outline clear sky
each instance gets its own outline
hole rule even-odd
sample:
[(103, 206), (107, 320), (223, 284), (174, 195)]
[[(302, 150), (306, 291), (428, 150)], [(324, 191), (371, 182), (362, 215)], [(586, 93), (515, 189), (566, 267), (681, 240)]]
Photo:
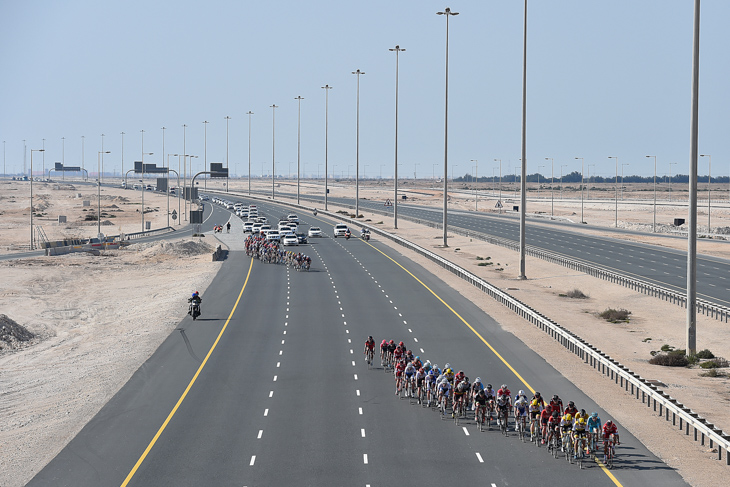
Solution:
[[(251, 174), (270, 174), (272, 159), (272, 104), (276, 104), (275, 132), (276, 174), (296, 173), (298, 95), (301, 100), (301, 156), (303, 173), (323, 175), (325, 147), (325, 83), (334, 87), (329, 93), (329, 165), (338, 174), (355, 174), (357, 77), (350, 73), (358, 69), (366, 73), (360, 77), (360, 173), (367, 177), (392, 177), (394, 155), (395, 53), (387, 51), (397, 44), (406, 49), (400, 56), (399, 160), (401, 177), (438, 177), (444, 162), (444, 95), (446, 18), (435, 14), (448, 6), (461, 15), (449, 19), (449, 162), (456, 176), (470, 172), (478, 159), (480, 176), (491, 176), (500, 158), (504, 175), (513, 173), (521, 158), (522, 1), (306, 1), (99, 1), (3, 0), (0, 4), (0, 138), (5, 144), (8, 174), (23, 169), (23, 138), (29, 151), (46, 145), (45, 167), (63, 159), (67, 166), (81, 165), (83, 135), (85, 165), (93, 174), (104, 133), (105, 170), (121, 170), (123, 132), (125, 170), (141, 158), (143, 129), (145, 161), (163, 166), (163, 125), (166, 153), (182, 153), (185, 123), (185, 152), (196, 155), (197, 171), (205, 158), (203, 121), (207, 121), (207, 162), (226, 162), (226, 116), (230, 116), (228, 149), (231, 173), (248, 174), (248, 111), (252, 110)], [(626, 174), (653, 175), (653, 160), (644, 156), (657, 155), (658, 174), (677, 173), (688, 174), (693, 0), (530, 0), (528, 18), (527, 173), (551, 174), (548, 157), (554, 158), (555, 175), (580, 170), (581, 156), (593, 175), (612, 176), (617, 155)], [(701, 25), (699, 151), (714, 156), (713, 175), (729, 174), (730, 48), (730, 1), (704, 0)], [(707, 174), (708, 158), (700, 158), (699, 174)], [(43, 159), (35, 153), (34, 168)]]

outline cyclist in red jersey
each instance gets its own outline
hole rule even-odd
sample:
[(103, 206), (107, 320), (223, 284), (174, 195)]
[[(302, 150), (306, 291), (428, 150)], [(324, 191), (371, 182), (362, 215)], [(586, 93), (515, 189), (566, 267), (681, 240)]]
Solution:
[(564, 409), (564, 414), (571, 414), (571, 416), (576, 417), (578, 410), (573, 401), (570, 401), (568, 406)]
[(620, 445), (618, 430), (615, 424), (610, 420), (604, 424), (603, 429), (603, 433), (604, 439), (609, 439), (611, 436), (616, 445)]
[(405, 369), (405, 365), (404, 361), (398, 361), (395, 366), (395, 376), (396, 386), (395, 395), (398, 395), (401, 389), (403, 380), (403, 373)]
[(368, 363), (370, 362), (370, 357), (374, 355), (375, 342), (372, 336), (369, 336), (365, 343), (364, 352), (366, 356)]
[(557, 394), (552, 397), (552, 398), (550, 402), (550, 405), (553, 411), (557, 411), (562, 417), (563, 413), (563, 405), (562, 401)]
[(540, 416), (540, 422), (542, 434), (542, 444), (545, 444), (548, 436), (548, 424), (552, 414), (551, 406), (548, 405), (546, 408), (541, 411)]

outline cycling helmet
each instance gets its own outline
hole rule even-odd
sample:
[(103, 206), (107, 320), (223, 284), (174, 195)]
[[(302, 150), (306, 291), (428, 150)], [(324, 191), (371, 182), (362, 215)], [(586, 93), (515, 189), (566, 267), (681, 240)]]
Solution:
[(608, 420), (605, 424), (605, 426), (609, 426), (609, 427), (613, 424), (611, 420)]
[(534, 399), (531, 401), (531, 405), (534, 406), (538, 406), (539, 403), (537, 399)]
[(507, 385), (506, 384), (502, 384), (501, 387), (502, 390), (506, 390), (507, 389)]
[(518, 396), (522, 396), (526, 394), (525, 393), (524, 390), (519, 390), (518, 395)]
[(407, 350), (407, 352), (405, 352), (409, 355), (412, 355), (412, 351), (411, 350)]
[(567, 421), (571, 421), (573, 419), (571, 414), (566, 414), (565, 416), (565, 420)]
[(386, 339), (385, 341), (384, 339), (381, 343), (381, 345), (386, 345), (387, 343)]
[(445, 366), (446, 369), (450, 369), (451, 368), (451, 364), (450, 363), (446, 363)]
[(434, 371), (432, 370), (430, 370), (428, 374), (428, 375), (433, 376), (435, 375)]
[(420, 360), (420, 356), (415, 356), (415, 360), (418, 360), (416, 361)]
[(570, 401), (569, 404), (570, 407), (575, 407), (574, 401)]
[(519, 404), (522, 405), (526, 403), (526, 400), (522, 397), (520, 397), (516, 402), (515, 404)]
[(485, 391), (483, 389), (479, 389), (477, 393), (477, 395), (481, 395), (480, 396), (485, 394)]
[(371, 337), (370, 335), (368, 338), (369, 341), (372, 341), (373, 339), (372, 335)]
[(551, 406), (548, 404), (545, 409), (550, 413), (551, 411), (552, 413), (552, 406)]
[(478, 377), (475, 379), (475, 383), (481, 383), (481, 379), (482, 378)]
[(554, 418), (558, 418), (559, 416), (559, 414), (557, 410), (556, 410), (552, 412), (552, 417)]
[(404, 342), (402, 341), (400, 341), (398, 345), (402, 347), (404, 346)]
[(492, 389), (492, 384), (487, 384), (487, 389)]
[(584, 418), (587, 414), (587, 413), (585, 409), (581, 409), (580, 412), (580, 413)]
[(419, 374), (420, 373), (424, 373), (424, 371), (423, 367), (422, 367), (418, 369)]
[(540, 392), (535, 392), (535, 397), (537, 398), (541, 398), (541, 396)]
[(582, 417), (578, 419), (578, 423), (583, 424), (587, 423), (586, 422), (585, 418)]
[(598, 413), (596, 412), (592, 412), (591, 415), (592, 418), (596, 418), (598, 417)]
[(460, 371), (456, 374), (460, 376), (464, 376), (464, 372), (460, 370)]
[(466, 375), (463, 380), (465, 381), (463, 382), (469, 383), (469, 379)]
[(553, 401), (559, 401), (559, 398), (557, 394), (555, 394), (552, 398)]
[(390, 340), (389, 344), (394, 345), (395, 344), (394, 340)]
[(446, 374), (452, 374), (453, 372), (453, 370), (449, 368), (446, 370)]

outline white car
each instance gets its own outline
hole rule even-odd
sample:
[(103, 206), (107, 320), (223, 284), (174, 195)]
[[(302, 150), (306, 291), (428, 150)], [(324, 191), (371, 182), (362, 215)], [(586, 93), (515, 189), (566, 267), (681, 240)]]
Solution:
[(253, 230), (254, 222), (252, 221), (245, 221), (243, 225), (243, 232), (246, 233), (251, 233)]
[(287, 221), (281, 221), (279, 222), (278, 223), (278, 227), (279, 231), (289, 230), (289, 222)]
[(277, 230), (269, 229), (270, 230), (266, 230), (266, 240), (269, 241), (280, 241), (281, 236), (279, 232)]
[(308, 236), (309, 238), (316, 237), (322, 237), (322, 232), (320, 228), (318, 227), (311, 227), (308, 231)]
[(283, 245), (287, 246), (290, 245), (298, 245), (299, 243), (298, 237), (294, 234), (292, 233), (288, 233), (286, 234), (285, 234), (282, 240)]
[(349, 230), (347, 225), (340, 223), (342, 224), (337, 224), (334, 228), (334, 232), (333, 234), (335, 238), (339, 236), (343, 236), (344, 237)]
[(290, 223), (291, 222), (299, 223), (299, 219), (298, 219), (297, 215), (293, 214), (289, 214), (287, 217), (287, 219)]
[(264, 224), (260, 223), (256, 222), (258, 223), (254, 223), (252, 227), (252, 233), (255, 234), (259, 234), (263, 225)]

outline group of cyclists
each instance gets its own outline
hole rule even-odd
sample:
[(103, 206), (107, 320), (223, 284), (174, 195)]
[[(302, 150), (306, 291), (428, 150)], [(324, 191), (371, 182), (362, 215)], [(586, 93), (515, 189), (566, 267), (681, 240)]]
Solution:
[(309, 270), (311, 265), (311, 257), (299, 252), (288, 251), (281, 248), (278, 242), (274, 241), (267, 241), (263, 235), (248, 235), (244, 242), (247, 256), (259, 258), (263, 262), (281, 264), (292, 266), (297, 270)]
[[(523, 439), (528, 438), (539, 446), (544, 444), (557, 457), (559, 451), (566, 454), (569, 459), (598, 454), (599, 444), (603, 442), (603, 462), (611, 465), (615, 454), (614, 445), (620, 445), (617, 425), (609, 420), (603, 425), (597, 412), (587, 413), (585, 409), (578, 409), (572, 400), (564, 407), (563, 402), (557, 394), (547, 401), (536, 391), (529, 400), (526, 392), (520, 389), (514, 397), (505, 383), (495, 391), (490, 383), (485, 384), (479, 376), (473, 382), (461, 371), (456, 372), (449, 362), (442, 369), (428, 360), (423, 361), (401, 342), (397, 343), (393, 340), (382, 340), (380, 344), (381, 367), (393, 373), (395, 381), (395, 394), (415, 399), (418, 404), (438, 409), (443, 420), (448, 410), (457, 423), (460, 417), (466, 417), (471, 410), (480, 431), (485, 423), (491, 428), (492, 418), (506, 436), (509, 429), (509, 417), (514, 418), (514, 428)], [(368, 363), (372, 363), (376, 346), (373, 336), (368, 336), (364, 350)]]

